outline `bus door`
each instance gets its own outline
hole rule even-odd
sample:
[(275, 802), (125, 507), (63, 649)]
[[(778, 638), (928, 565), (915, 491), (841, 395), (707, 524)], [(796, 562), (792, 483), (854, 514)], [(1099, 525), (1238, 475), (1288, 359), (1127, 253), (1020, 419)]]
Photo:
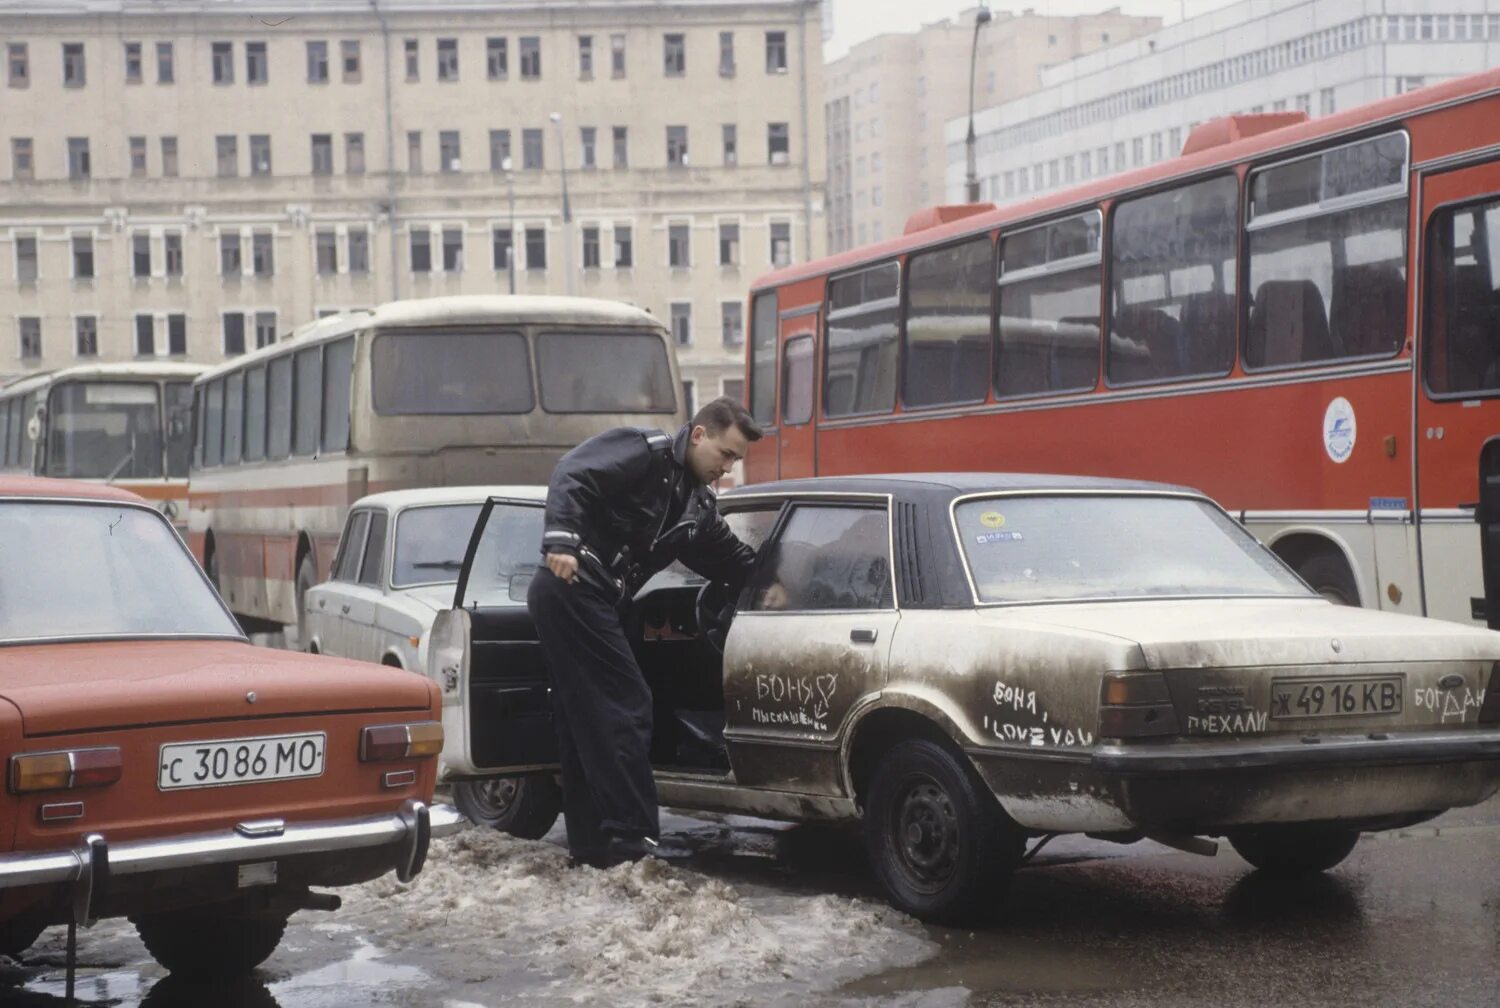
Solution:
[[(1422, 232), (1419, 318), (1421, 350), (1416, 388), (1415, 443), (1420, 534), (1426, 615), (1463, 621), (1472, 620), (1500, 629), (1500, 159), (1425, 175), (1421, 181)], [(1472, 561), (1478, 551), (1481, 565)]]
[(782, 312), (780, 323), (780, 341), (782, 345), (778, 429), (778, 477), (784, 479), (816, 475), (817, 468), (816, 421), (818, 338), (820, 310), (817, 305)]

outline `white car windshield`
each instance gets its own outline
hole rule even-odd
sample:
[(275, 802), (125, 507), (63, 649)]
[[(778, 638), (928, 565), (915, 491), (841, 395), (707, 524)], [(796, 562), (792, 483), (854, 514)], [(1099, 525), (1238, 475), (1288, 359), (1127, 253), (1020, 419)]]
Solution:
[(480, 503), (412, 507), (401, 511), (397, 523), (391, 587), (400, 588), (431, 584), (453, 583), (457, 581), (481, 505)]
[(1182, 497), (1082, 495), (997, 497), (964, 502), (955, 509), (957, 532), (981, 603), (1004, 603), (1174, 596), (1310, 596), (1312, 592), (1249, 534), (1208, 502)]
[(0, 502), (0, 641), (11, 642), (56, 638), (156, 636), (161, 635), (240, 637), (241, 633), (168, 523), (159, 514), (139, 507), (107, 503), (64, 503), (11, 500)]

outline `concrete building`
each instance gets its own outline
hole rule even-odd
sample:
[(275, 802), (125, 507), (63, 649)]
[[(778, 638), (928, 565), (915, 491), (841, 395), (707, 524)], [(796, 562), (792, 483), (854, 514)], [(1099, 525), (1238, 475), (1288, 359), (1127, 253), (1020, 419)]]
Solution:
[[(1194, 124), (1233, 113), (1301, 110), (1316, 117), (1457, 76), (1500, 65), (1500, 0), (1245, 0), (1044, 71), (1040, 91), (987, 108), (976, 116), (978, 159), (983, 198), (1003, 203), (1176, 156)], [(967, 119), (955, 116), (946, 123), (946, 202), (963, 200)]]
[(164, 356), (211, 363), (263, 344), (316, 315), (396, 298), (507, 291), (512, 267), (518, 293), (574, 293), (633, 302), (668, 321), (678, 336), (683, 373), (698, 401), (740, 387), (748, 280), (773, 265), (823, 253), (821, 19), (817, 0), (749, 0), (728, 5), (708, 0), (318, 0), (0, 0), (0, 40), (6, 59), (0, 109), (0, 377), (88, 360)]
[[(968, 115), (970, 58), (977, 7), (950, 19), (930, 23), (913, 33), (880, 35), (861, 43), (824, 67), (828, 161), (828, 244), (831, 252), (898, 234), (910, 212), (942, 200), (945, 182), (945, 128), (949, 120)], [(1116, 7), (1094, 16), (1047, 17), (1028, 9), (1020, 14), (997, 11), (979, 33), (974, 100), (976, 108), (990, 106), (1036, 89), (1043, 69), (1159, 28), (1161, 19), (1126, 16)]]

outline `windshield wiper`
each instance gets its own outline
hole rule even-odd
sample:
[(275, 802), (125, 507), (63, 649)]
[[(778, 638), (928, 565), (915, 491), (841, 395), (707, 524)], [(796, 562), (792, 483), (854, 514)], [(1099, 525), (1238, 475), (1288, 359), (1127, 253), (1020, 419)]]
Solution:
[(411, 566), (417, 569), (427, 569), (436, 568), (456, 570), (461, 569), (463, 565), (463, 561), (459, 560), (440, 560), (436, 561), (424, 561), (414, 562)]

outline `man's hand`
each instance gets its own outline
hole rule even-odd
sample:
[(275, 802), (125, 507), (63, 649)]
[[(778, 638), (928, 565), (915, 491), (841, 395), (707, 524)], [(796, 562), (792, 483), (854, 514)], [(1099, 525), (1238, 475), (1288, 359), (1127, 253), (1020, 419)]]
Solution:
[(566, 553), (554, 552), (546, 554), (545, 561), (548, 568), (555, 576), (567, 583), (571, 582), (575, 577), (578, 566), (578, 560), (576, 556)]

